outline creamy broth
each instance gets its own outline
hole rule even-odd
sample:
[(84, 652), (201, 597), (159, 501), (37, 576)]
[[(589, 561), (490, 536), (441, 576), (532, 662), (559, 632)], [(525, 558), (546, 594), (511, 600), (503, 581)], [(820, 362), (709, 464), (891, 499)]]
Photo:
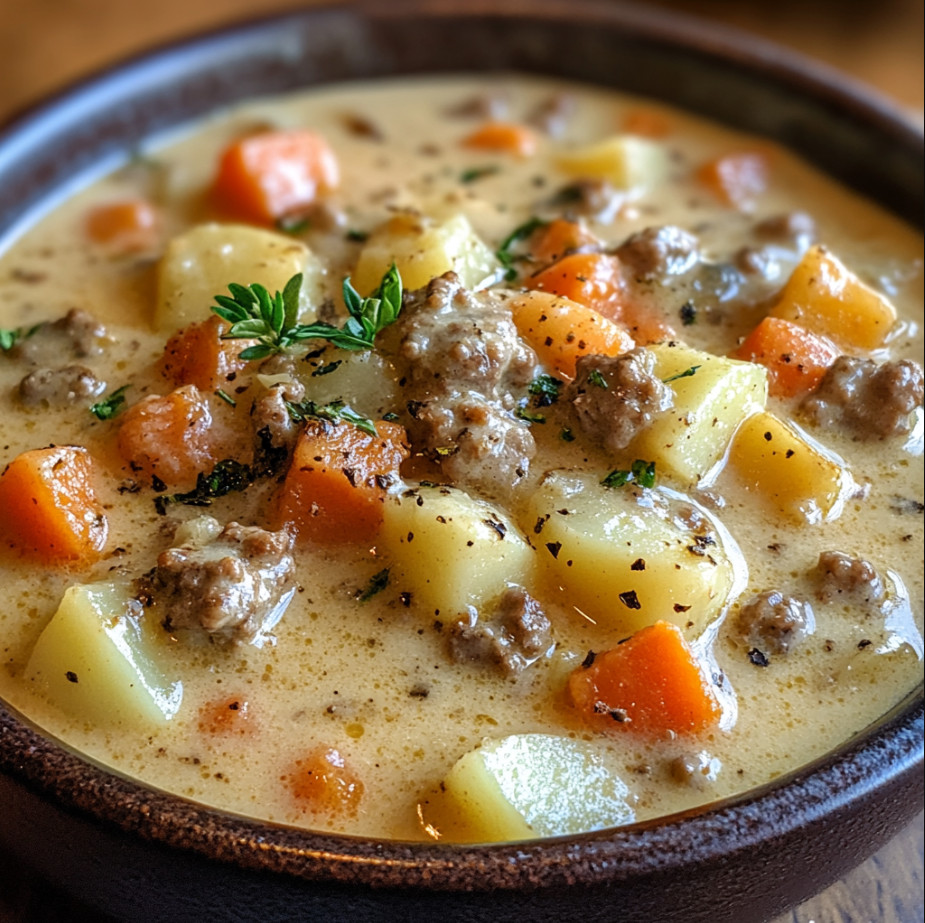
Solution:
[[(447, 617), (405, 595), (387, 547), (296, 541), (295, 595), (280, 621), (254, 643), (212, 643), (199, 632), (151, 628), (150, 644), (165, 674), (183, 685), (181, 706), (168, 721), (98, 720), (63, 710), (26, 669), (37, 641), (70, 585), (139, 578), (151, 570), (179, 524), (203, 515), (272, 529), (278, 480), (267, 477), (204, 508), (173, 503), (159, 516), (150, 484), (128, 466), (117, 444), (122, 415), (98, 421), (83, 404), (24, 406), (17, 387), (28, 369), (11, 351), (0, 355), (0, 413), (4, 419), (0, 463), (48, 444), (87, 446), (95, 461), (94, 487), (109, 524), (103, 557), (91, 564), (49, 566), (7, 548), (0, 561), (6, 604), (0, 612), (0, 695), (40, 726), (94, 759), (154, 786), (239, 813), (297, 825), (392, 838), (467, 838), (466, 826), (447, 816), (439, 785), (455, 762), (486, 739), (538, 732), (579, 741), (625, 783), (636, 820), (656, 817), (748, 790), (805, 764), (861, 731), (902, 698), (922, 678), (922, 446), (920, 405), (903, 434), (870, 440), (800, 421), (806, 435), (842, 460), (850, 482), (829, 517), (785, 518), (725, 462), (698, 485), (657, 466), (657, 490), (673, 490), (729, 530), (726, 551), (738, 576), (710, 616), (680, 623), (718, 685), (723, 720), (700, 733), (679, 735), (600, 730), (569, 704), (565, 683), (589, 653), (612, 649), (632, 631), (593, 622), (537, 573), (526, 585), (550, 618), (555, 648), (512, 678), (488, 663), (454, 662), (447, 649)], [(677, 226), (697, 237), (703, 265), (734, 267), (744, 245), (771, 255), (778, 268), (717, 278), (722, 287), (740, 279), (743, 291), (724, 304), (688, 271), (645, 288), (685, 345), (721, 356), (729, 355), (772, 306), (810, 243), (820, 243), (895, 306), (899, 318), (883, 346), (845, 351), (879, 361), (922, 360), (922, 242), (919, 234), (777, 149), (674, 111), (591, 88), (514, 77), (403, 81), (339, 87), (244, 105), (207, 120), (73, 197), (31, 228), (0, 259), (0, 329), (28, 328), (81, 307), (104, 323), (110, 340), (100, 355), (84, 360), (110, 393), (128, 383), (127, 404), (172, 390), (159, 365), (172, 331), (154, 327), (159, 261), (170, 239), (203, 222), (227, 220), (208, 195), (221, 153), (231, 141), (254, 129), (310, 127), (328, 140), (340, 167), (339, 185), (321, 197), (337, 210), (333, 225), (290, 226), (288, 239), (315, 255), (313, 310), (327, 297), (339, 302), (342, 279), (355, 272), (366, 234), (408, 209), (439, 222), (463, 214), (491, 252), (529, 218), (570, 213), (555, 195), (577, 177), (562, 167), (562, 155), (620, 133), (628, 118), (643, 109), (665, 129), (651, 144), (663, 154), (657, 180), (615, 195), (607, 208), (579, 220), (611, 250), (647, 227)], [(525, 478), (489, 499), (530, 539), (533, 502), (548, 471), (572, 468), (599, 480), (635, 459), (606, 451), (584, 436), (561, 399), (528, 427), (538, 446)], [(764, 657), (737, 627), (748, 600), (771, 589), (811, 602), (816, 628), (784, 655)], [(392, 412), (408, 424), (394, 341), (385, 333), (378, 354), (394, 373), (389, 388), (371, 396), (342, 391), (353, 358), (330, 346), (310, 370), (340, 361), (328, 374), (305, 376), (306, 397), (325, 403), (340, 397), (371, 420)], [(97, 205), (140, 195), (155, 204), (160, 224), (143, 252), (117, 253), (87, 238), (86, 216)], [(480, 96), (493, 99), (504, 121), (524, 123), (554, 95), (571, 101), (547, 128), (533, 128), (537, 150), (522, 157), (461, 144), (485, 119), (464, 104)], [(815, 566), (820, 552), (835, 550), (869, 561), (881, 576), (889, 603), (880, 606), (819, 600)], [(336, 749), (363, 790), (349, 809), (331, 812), (293, 793), (299, 762), (320, 745)], [(700, 165), (739, 150), (760, 150), (770, 165), (767, 187), (738, 208), (722, 202), (697, 178)], [(248, 461), (247, 409), (266, 387), (255, 378), (255, 361), (228, 388), (236, 407), (211, 394), (212, 416), (241, 461)], [(813, 217), (812, 231), (767, 243), (755, 226), (798, 210)], [(437, 464), (402, 471), (409, 489), (422, 480), (447, 483)], [(243, 706), (231, 730), (208, 718), (217, 702)], [(771, 396), (766, 409), (788, 421), (799, 401)], [(386, 567), (394, 579), (364, 602), (357, 598)], [(494, 289), (518, 292), (529, 269), (516, 262), (517, 280), (497, 279)], [(684, 324), (684, 304), (696, 310), (696, 323)]]

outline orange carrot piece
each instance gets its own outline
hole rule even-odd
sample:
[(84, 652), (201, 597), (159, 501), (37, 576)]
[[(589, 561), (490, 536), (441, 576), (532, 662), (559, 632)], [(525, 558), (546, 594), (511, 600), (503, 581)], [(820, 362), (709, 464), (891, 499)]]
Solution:
[(327, 543), (372, 541), (378, 531), (382, 517), (382, 506), (388, 485), (397, 482), (401, 463), (409, 454), (407, 434), (401, 425), (383, 421), (376, 421), (377, 436), (370, 435), (349, 422), (335, 424), (319, 421), (309, 423), (296, 444), (292, 461), (280, 494), (278, 513), (279, 524), (289, 526), (301, 537), (318, 542)]
[(51, 446), (25, 452), (13, 459), (0, 476), (0, 542), (40, 561), (53, 564), (69, 562), (90, 563), (100, 557), (108, 532), (108, 522), (93, 489), (93, 461), (87, 449), (76, 446)]
[(331, 815), (348, 814), (355, 815), (364, 792), (364, 787), (359, 777), (348, 765), (339, 751), (331, 747), (319, 747), (300, 759), (295, 760), (289, 773), (283, 778), (302, 810)]
[(795, 397), (807, 394), (817, 388), (828, 369), (840, 355), (840, 351), (831, 341), (792, 322), (778, 317), (766, 316), (731, 355), (735, 358), (754, 362), (767, 367), (769, 375), (769, 394), (781, 397)]
[(536, 291), (514, 296), (509, 303), (515, 325), (519, 333), (534, 349), (543, 364), (565, 378), (575, 378), (577, 359), (586, 354), (613, 356), (624, 354), (635, 346), (633, 339), (623, 328), (602, 316), (595, 310), (577, 302), (548, 293)]
[(672, 132), (673, 126), (668, 115), (657, 110), (645, 107), (639, 107), (628, 110), (625, 114), (622, 123), (622, 130), (629, 134), (652, 139), (662, 139)]
[(718, 725), (723, 710), (701, 666), (676, 625), (666, 621), (659, 621), (637, 632), (614, 649), (598, 654), (569, 675), (568, 688), (571, 700), (587, 721), (602, 729), (631, 731), (652, 736), (664, 737), (670, 733), (683, 734), (695, 733)]
[(557, 218), (538, 228), (530, 238), (528, 247), (531, 258), (538, 264), (546, 266), (580, 250), (603, 247), (600, 239), (580, 223), (561, 218)]
[(737, 208), (746, 208), (767, 189), (770, 169), (767, 155), (758, 151), (733, 152), (719, 157), (701, 166), (697, 173), (697, 178), (724, 204)]
[(335, 188), (339, 181), (339, 168), (335, 154), (323, 137), (308, 130), (264, 132), (244, 137), (231, 144), (223, 153), (213, 187), (214, 198), (222, 209), (245, 220), (261, 224), (272, 224), (280, 218), (312, 204), (319, 193)]
[(159, 216), (153, 205), (143, 199), (130, 199), (97, 206), (90, 211), (86, 218), (86, 231), (91, 240), (119, 253), (128, 253), (151, 249), (156, 243), (159, 224)]
[(465, 137), (462, 142), (464, 146), (477, 149), (510, 154), (524, 159), (535, 153), (537, 142), (535, 133), (529, 128), (521, 124), (501, 122), (487, 122)]
[(613, 319), (619, 314), (620, 304), (624, 297), (624, 284), (619, 259), (609, 254), (595, 252), (591, 253), (575, 253), (568, 255), (524, 280), (524, 285), (529, 289), (543, 291), (560, 296), (594, 309), (605, 316)]
[(176, 385), (192, 384), (203, 391), (212, 391), (226, 386), (248, 364), (239, 358), (240, 352), (257, 341), (250, 340), (223, 340), (222, 335), (228, 328), (228, 324), (213, 314), (205, 321), (192, 323), (183, 328), (167, 341), (160, 366), (162, 374)]
[(214, 454), (211, 412), (203, 396), (195, 385), (186, 385), (164, 396), (149, 396), (132, 406), (122, 415), (118, 438), (119, 452), (134, 472), (158, 478), (169, 486), (192, 485), (200, 472), (212, 470), (217, 459)]
[(246, 698), (239, 696), (232, 696), (204, 703), (199, 709), (199, 728), (201, 732), (212, 735), (244, 736), (254, 732), (253, 713)]

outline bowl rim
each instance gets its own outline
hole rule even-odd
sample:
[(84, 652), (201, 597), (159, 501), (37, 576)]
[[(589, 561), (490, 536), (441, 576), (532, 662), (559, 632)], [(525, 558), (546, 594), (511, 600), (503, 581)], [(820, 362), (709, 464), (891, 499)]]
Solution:
[[(325, 833), (236, 816), (164, 793), (94, 763), (48, 735), (0, 699), (0, 772), (54, 803), (145, 838), (241, 866), (274, 871), (311, 880), (358, 882), (380, 887), (396, 886), (438, 890), (491, 888), (554, 887), (576, 883), (604, 883), (731, 855), (790, 832), (793, 824), (824, 823), (828, 816), (869, 799), (871, 775), (888, 787), (923, 771), (923, 687), (922, 683), (883, 718), (830, 753), (770, 783), (725, 800), (663, 818), (590, 833), (514, 843), (477, 845), (381, 840)], [(0, 175), (37, 144), (68, 127), (86, 106), (102, 105), (124, 86), (197, 55), (246, 41), (256, 32), (322, 16), (357, 17), (376, 24), (406, 15), (552, 18), (563, 14), (606, 17), (609, 23), (666, 45), (696, 43), (699, 52), (773, 83), (785, 91), (811, 95), (821, 106), (840, 113), (909, 150), (925, 151), (923, 131), (895, 103), (835, 70), (761, 39), (691, 17), (601, 0), (394, 0), (387, 10), (371, 0), (264, 15), (162, 45), (109, 66), (29, 106), (0, 127)], [(17, 210), (0, 211), (0, 235), (6, 222), (12, 235), (31, 216), (34, 202)], [(461, 865), (475, 866), (487, 873), (460, 884), (456, 873)], [(535, 855), (543, 861), (543, 875), (537, 878), (528, 860)], [(690, 843), (686, 852), (677, 848), (679, 829)]]

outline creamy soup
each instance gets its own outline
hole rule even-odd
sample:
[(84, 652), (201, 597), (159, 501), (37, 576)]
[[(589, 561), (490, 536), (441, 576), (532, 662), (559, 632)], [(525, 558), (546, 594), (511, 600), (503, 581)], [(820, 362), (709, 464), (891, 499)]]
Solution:
[(516, 78), (411, 80), (339, 87), (239, 106), (151, 148), (38, 221), (0, 257), (0, 538), (2, 697), (45, 729), (95, 760), (163, 790), (246, 815), (315, 828), (392, 838), (513, 839), (618, 825), (690, 808), (773, 781), (852, 737), (902, 699), (922, 678), (922, 242), (919, 234), (772, 146), (651, 103), (581, 86)]

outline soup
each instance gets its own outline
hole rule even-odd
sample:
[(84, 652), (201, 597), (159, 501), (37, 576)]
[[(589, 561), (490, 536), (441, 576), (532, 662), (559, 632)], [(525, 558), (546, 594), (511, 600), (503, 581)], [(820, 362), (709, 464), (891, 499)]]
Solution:
[(352, 85), (240, 106), (154, 147), (39, 220), (0, 261), (3, 587), (1, 696), (86, 755), (148, 784), (245, 815), (316, 828), (396, 839), (509, 840), (606, 827), (673, 813), (753, 788), (803, 765), (870, 725), (922, 679), (922, 515), (921, 236), (775, 148), (648, 102), (579, 86), (513, 77)]

